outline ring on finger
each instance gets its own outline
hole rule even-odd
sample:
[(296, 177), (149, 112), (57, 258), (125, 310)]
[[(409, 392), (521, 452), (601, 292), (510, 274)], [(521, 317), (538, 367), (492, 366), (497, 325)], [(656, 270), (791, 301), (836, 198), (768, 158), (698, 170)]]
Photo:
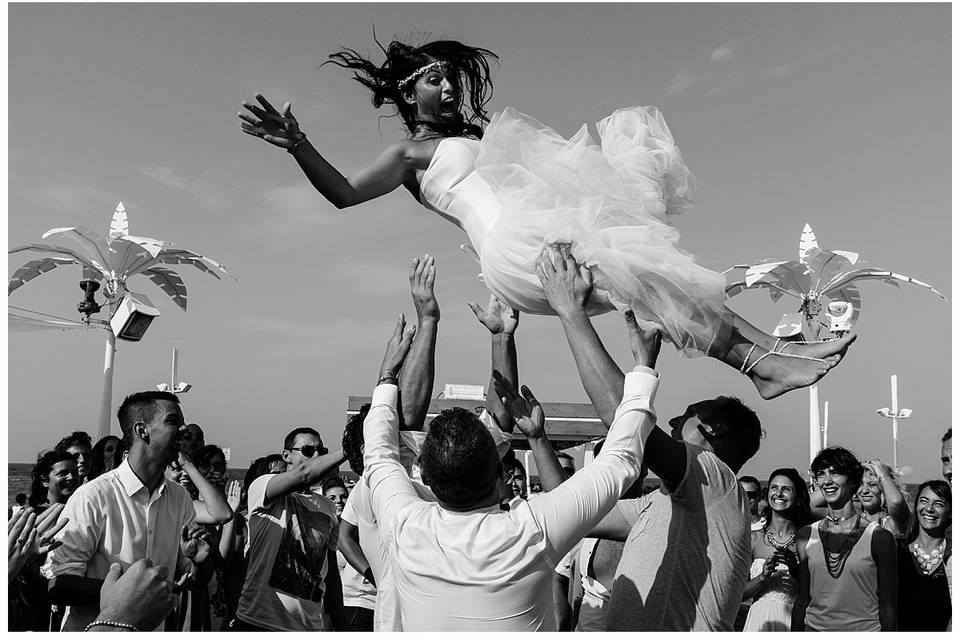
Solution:
[(21, 545), (25, 544), (28, 541), (24, 538), (18, 538), (16, 542)]

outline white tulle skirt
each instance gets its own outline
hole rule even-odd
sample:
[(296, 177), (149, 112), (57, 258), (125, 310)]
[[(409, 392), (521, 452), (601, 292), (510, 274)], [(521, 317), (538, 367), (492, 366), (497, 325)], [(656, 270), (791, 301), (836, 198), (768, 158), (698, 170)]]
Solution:
[(667, 337), (685, 356), (705, 353), (716, 338), (725, 297), (723, 275), (697, 265), (692, 255), (678, 248), (679, 232), (665, 221), (669, 215), (691, 212), (695, 183), (660, 112), (652, 106), (620, 109), (597, 124), (601, 144), (595, 142), (584, 125), (569, 141), (538, 121), (510, 108), (494, 116), (482, 139), (476, 169), (501, 201), (502, 208), (479, 250), (484, 279), (489, 288), (513, 307), (540, 314), (552, 314), (536, 275), (535, 262), (545, 243), (571, 243), (573, 256), (592, 270), (596, 290), (587, 310), (592, 314), (631, 308), (639, 319), (660, 324)]

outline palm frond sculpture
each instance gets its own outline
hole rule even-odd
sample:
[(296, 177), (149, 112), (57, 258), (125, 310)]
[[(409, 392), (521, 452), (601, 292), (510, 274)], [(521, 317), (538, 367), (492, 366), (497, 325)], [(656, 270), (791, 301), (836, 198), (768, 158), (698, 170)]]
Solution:
[(733, 281), (728, 277), (727, 298), (732, 297), (747, 289), (760, 288), (768, 290), (774, 303), (784, 296), (796, 298), (800, 305), (797, 313), (783, 315), (777, 334), (785, 337), (803, 333), (806, 339), (818, 339), (823, 328), (831, 326), (823, 318), (825, 305), (823, 301), (848, 303), (848, 320), (852, 326), (859, 317), (861, 300), (857, 282), (864, 280), (878, 280), (897, 287), (902, 282), (922, 286), (946, 301), (945, 296), (928, 284), (907, 276), (887, 270), (865, 265), (857, 252), (820, 249), (810, 224), (806, 224), (801, 234), (798, 260), (767, 261), (753, 265), (736, 265), (724, 271), (724, 275), (737, 270), (743, 270), (741, 278)]
[(84, 280), (93, 280), (103, 285), (102, 292), (110, 302), (119, 301), (127, 291), (127, 281), (131, 276), (141, 274), (147, 277), (163, 290), (181, 309), (186, 310), (187, 302), (186, 286), (176, 271), (159, 265), (190, 265), (219, 279), (224, 275), (234, 278), (224, 266), (206, 257), (187, 250), (173, 248), (173, 243), (151, 238), (130, 235), (126, 212), (121, 201), (114, 212), (108, 238), (82, 227), (53, 228), (42, 235), (42, 239), (66, 239), (75, 244), (76, 248), (54, 244), (34, 243), (13, 248), (8, 253), (34, 252), (45, 256), (27, 262), (13, 273), (8, 285), (8, 295), (31, 280), (58, 267), (72, 264), (81, 265)]

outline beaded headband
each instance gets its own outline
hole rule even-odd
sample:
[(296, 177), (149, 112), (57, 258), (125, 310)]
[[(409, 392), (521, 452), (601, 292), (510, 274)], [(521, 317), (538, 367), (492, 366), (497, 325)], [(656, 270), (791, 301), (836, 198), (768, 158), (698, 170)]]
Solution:
[(442, 60), (438, 60), (422, 66), (402, 80), (397, 83), (398, 88), (402, 89), (410, 82), (416, 79), (434, 69), (441, 70), (450, 63)]

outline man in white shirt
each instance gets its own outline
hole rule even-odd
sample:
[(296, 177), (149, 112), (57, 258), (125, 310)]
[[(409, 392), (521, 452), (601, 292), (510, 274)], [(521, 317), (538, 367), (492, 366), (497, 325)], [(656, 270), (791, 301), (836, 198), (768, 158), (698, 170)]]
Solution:
[(177, 396), (168, 392), (148, 391), (129, 395), (119, 407), (118, 418), (125, 441), (131, 444), (129, 455), (118, 467), (79, 487), (60, 515), (67, 522), (58, 539), (63, 543), (48, 555), (42, 572), (50, 581), (50, 596), (53, 604), (70, 605), (61, 628), (66, 631), (81, 631), (98, 617), (100, 587), (112, 564), (116, 562), (124, 568), (143, 558), (165, 568), (168, 576), (181, 576), (178, 588), (207, 561), (210, 549), (206, 534), (194, 524), (195, 510), (189, 495), (181, 486), (164, 478), (164, 470), (179, 454), (184, 421)]
[[(473, 413), (459, 408), (446, 411), (432, 421), (419, 456), (423, 479), (437, 497), (437, 503), (421, 499), (399, 459), (396, 374), (406, 357), (412, 335), (401, 318), (388, 346), (364, 429), (365, 480), (371, 488), (373, 505), (395, 579), (404, 631), (441, 630), (511, 631), (556, 629), (551, 583), (554, 567), (582, 536), (614, 505), (621, 494), (639, 477), (643, 443), (655, 421), (652, 404), (659, 379), (653, 367), (660, 344), (657, 330), (630, 333), (637, 367), (627, 375), (621, 404), (603, 450), (592, 464), (549, 493), (538, 494), (526, 502), (514, 498), (508, 512), (500, 509), (501, 467), (493, 438)], [(525, 434), (543, 429), (544, 413), (528, 388), (523, 388), (523, 397), (502, 383), (496, 387), (512, 417)]]
[[(374, 631), (402, 631), (392, 570), (380, 537), (378, 521), (374, 512), (369, 487), (363, 478), (363, 422), (371, 405), (364, 405), (357, 415), (351, 417), (344, 430), (343, 447), (352, 469), (361, 479), (350, 493), (342, 514), (340, 549), (348, 563), (377, 588), (374, 612)], [(423, 485), (416, 461), (426, 434), (421, 429), (432, 394), (435, 346), (440, 310), (433, 289), (435, 270), (432, 259), (428, 256), (423, 260), (415, 259), (409, 276), (418, 318), (417, 329), (399, 381), (400, 386), (402, 426), (400, 433), (400, 459), (420, 497), (429, 501), (436, 500), (429, 488)], [(516, 378), (516, 354), (513, 342), (513, 334), (517, 326), (517, 313), (493, 300), (486, 310), (471, 302), (471, 307), (491, 334), (493, 365), (512, 379)], [(498, 425), (512, 422), (492, 388), (487, 399), (487, 409), (479, 416), (496, 443), (498, 455), (503, 456), (509, 449), (509, 441)], [(498, 413), (496, 420), (490, 412)]]

